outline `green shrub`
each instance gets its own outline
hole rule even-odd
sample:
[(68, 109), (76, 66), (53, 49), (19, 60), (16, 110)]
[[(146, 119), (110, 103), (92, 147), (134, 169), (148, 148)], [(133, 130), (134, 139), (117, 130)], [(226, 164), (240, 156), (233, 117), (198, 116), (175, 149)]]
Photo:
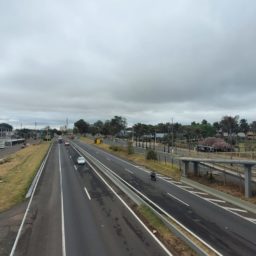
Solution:
[(148, 150), (146, 154), (146, 159), (149, 160), (157, 160), (157, 153), (153, 150)]

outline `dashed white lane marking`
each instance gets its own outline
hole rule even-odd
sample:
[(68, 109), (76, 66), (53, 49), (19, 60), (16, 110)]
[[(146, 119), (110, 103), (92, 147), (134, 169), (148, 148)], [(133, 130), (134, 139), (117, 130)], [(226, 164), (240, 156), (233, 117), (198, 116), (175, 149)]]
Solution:
[(70, 160), (72, 158), (71, 154), (70, 156)]
[(194, 189), (192, 187), (183, 185), (178, 185), (178, 187), (186, 189)]
[(87, 189), (86, 188), (85, 186), (84, 189), (89, 200), (91, 200), (90, 194), (89, 193)]
[(172, 183), (177, 184), (181, 184), (183, 183), (178, 181), (174, 181)]
[(226, 203), (226, 201), (220, 199), (210, 198), (202, 198), (208, 201), (216, 202), (221, 203)]
[(109, 161), (110, 161), (112, 160), (108, 157), (105, 158)]
[(140, 166), (137, 166), (135, 165), (133, 166), (147, 173), (149, 173), (151, 172), (147, 170)]
[(167, 193), (169, 196), (175, 199), (183, 204), (187, 206), (188, 206), (190, 205), (186, 203), (173, 195), (169, 193)]
[(77, 170), (77, 166), (75, 165), (74, 164), (74, 169)]
[(189, 191), (193, 194), (204, 195), (209, 195), (207, 193), (199, 191)]
[(246, 213), (249, 211), (241, 209), (237, 208), (226, 207), (222, 207), (225, 209), (236, 212), (242, 212)]
[(132, 171), (126, 168), (125, 167), (125, 171), (130, 172), (128, 173), (134, 174)]

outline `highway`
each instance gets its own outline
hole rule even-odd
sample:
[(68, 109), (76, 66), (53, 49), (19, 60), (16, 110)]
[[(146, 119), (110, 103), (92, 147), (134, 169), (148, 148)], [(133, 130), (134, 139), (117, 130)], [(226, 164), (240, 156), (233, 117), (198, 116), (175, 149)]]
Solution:
[(171, 255), (161, 243), (156, 238), (137, 218), (130, 209), (111, 188), (106, 184), (104, 179), (96, 170), (91, 168), (87, 164), (79, 166), (75, 163), (79, 154), (71, 147), (66, 147), (62, 144), (55, 143), (52, 148), (41, 176), (28, 212), (23, 229), (17, 243), (15, 250), (14, 255), (39, 256), (43, 255), (54, 256), (59, 255), (66, 256), (77, 255), (98, 255)]
[[(81, 149), (87, 152), (134, 187), (188, 228), (212, 247), (220, 254), (227, 255), (256, 255), (256, 223), (247, 220), (250, 219), (256, 220), (256, 216), (251, 214), (249, 219), (237, 215), (237, 211), (242, 209), (236, 209), (231, 206), (224, 208), (203, 199), (187, 190), (181, 185), (174, 182), (170, 182), (160, 178), (156, 183), (152, 183), (149, 178), (149, 173), (141, 168), (135, 165), (110, 154), (93, 146), (85, 144), (77, 140), (75, 144)], [(226, 209), (233, 209), (231, 211)]]

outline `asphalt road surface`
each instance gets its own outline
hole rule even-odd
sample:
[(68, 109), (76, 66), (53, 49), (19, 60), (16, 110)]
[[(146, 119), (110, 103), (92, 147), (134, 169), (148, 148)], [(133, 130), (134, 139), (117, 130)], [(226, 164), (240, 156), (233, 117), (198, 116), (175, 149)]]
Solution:
[(72, 147), (66, 147), (62, 144), (55, 143), (52, 149), (37, 187), (25, 225), (15, 251), (15, 255), (38, 256), (43, 255), (52, 256), (61, 255), (65, 256), (92, 255), (98, 256), (105, 255), (170, 255), (162, 245), (157, 241), (152, 233), (147, 230), (104, 182), (98, 175), (95, 170), (92, 170), (87, 164), (80, 166), (76, 165), (77, 153)]
[[(256, 223), (253, 223), (237, 215), (235, 211), (231, 212), (200, 198), (194, 194), (190, 193), (180, 186), (178, 186), (174, 183), (167, 182), (159, 178), (156, 183), (151, 183), (148, 172), (128, 162), (111, 155), (93, 146), (77, 141), (74, 143), (79, 146), (121, 177), (130, 184), (145, 195), (155, 203), (170, 214), (223, 255), (247, 255), (256, 255)], [(252, 215), (255, 221), (256, 216)]]

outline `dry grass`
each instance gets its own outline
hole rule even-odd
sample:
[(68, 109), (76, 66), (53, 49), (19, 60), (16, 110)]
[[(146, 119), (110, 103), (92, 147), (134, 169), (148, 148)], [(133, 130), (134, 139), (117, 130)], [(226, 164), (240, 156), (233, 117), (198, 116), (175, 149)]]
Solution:
[(250, 198), (246, 198), (244, 194), (244, 190), (243, 186), (240, 186), (236, 184), (230, 183), (225, 183), (215, 180), (210, 181), (208, 176), (204, 176), (198, 177), (190, 176), (189, 178), (194, 180), (195, 181), (212, 188), (225, 193), (249, 202), (256, 204), (256, 196), (254, 196)]
[(46, 153), (49, 147), (50, 143), (45, 142), (37, 145), (31, 145), (19, 151), (14, 154), (10, 155), (6, 161), (0, 165), (0, 212), (4, 211), (23, 200), (28, 188)]
[(145, 155), (139, 154), (133, 153), (135, 154), (128, 154), (126, 149), (121, 147), (119, 147), (119, 151), (114, 151), (110, 149), (109, 145), (103, 143), (98, 145), (94, 144), (94, 141), (88, 138), (82, 137), (81, 136), (80, 140), (88, 144), (93, 144), (98, 147), (113, 154), (122, 158), (127, 159), (133, 162), (138, 165), (143, 166), (158, 173), (171, 177), (176, 180), (180, 180), (181, 175), (181, 171), (180, 171), (178, 166), (167, 163), (151, 160), (147, 160), (145, 159)]
[(165, 225), (147, 206), (143, 205), (137, 208), (137, 212), (138, 212), (140, 216), (150, 229), (156, 231), (156, 235), (165, 245), (165, 246), (171, 250), (173, 254), (184, 256), (189, 256), (196, 255), (183, 241), (175, 236)]

